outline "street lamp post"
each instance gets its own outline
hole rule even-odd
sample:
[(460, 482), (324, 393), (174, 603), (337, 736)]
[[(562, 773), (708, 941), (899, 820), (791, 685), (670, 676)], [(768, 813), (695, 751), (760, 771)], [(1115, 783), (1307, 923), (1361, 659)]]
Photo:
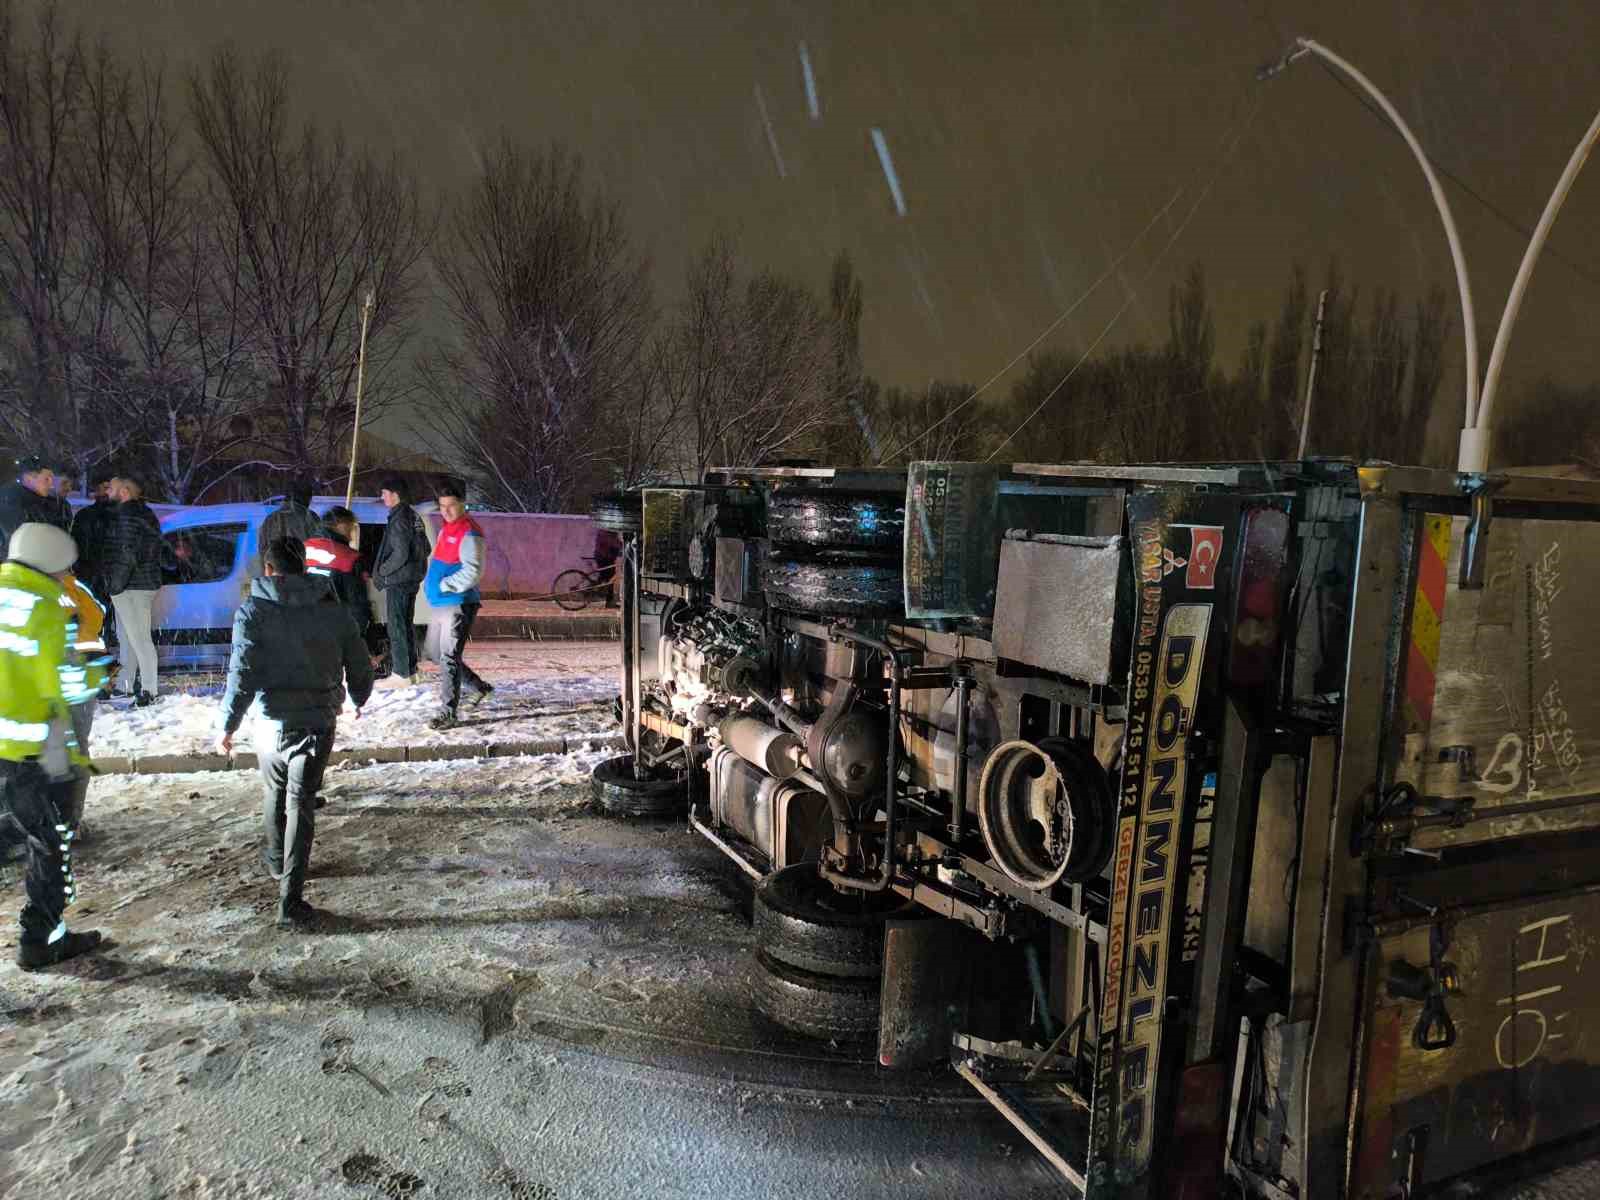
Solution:
[(1281, 60), (1259, 71), (1257, 77), (1264, 80), (1279, 73), (1300, 57), (1313, 53), (1350, 77), (1368, 94), (1390, 120), (1406, 142), (1424, 173), (1444, 227), (1456, 274), (1462, 314), (1466, 362), (1465, 417), (1459, 446), (1459, 470), (1482, 470), (1487, 458), (1487, 430), (1477, 427), (1479, 396), (1478, 344), (1473, 301), (1467, 265), (1452, 211), (1434, 169), (1413, 132), (1382, 92), (1352, 64), (1312, 39), (1300, 37)]
[[(1483, 457), (1473, 465), (1462, 462), (1459, 469), (1481, 471), (1486, 469), (1493, 411), (1506, 351), (1533, 268), (1543, 248), (1554, 220), (1564, 203), (1576, 177), (1600, 136), (1600, 115), (1598, 113), (1573, 153), (1549, 200), (1529, 242), (1511, 289), (1492, 349), (1486, 375), (1476, 424)], [(1463, 439), (1463, 456), (1466, 444)]]

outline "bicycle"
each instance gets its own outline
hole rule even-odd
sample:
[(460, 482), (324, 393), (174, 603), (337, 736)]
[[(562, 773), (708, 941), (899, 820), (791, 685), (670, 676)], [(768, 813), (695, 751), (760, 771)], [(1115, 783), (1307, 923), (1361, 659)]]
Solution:
[[(610, 593), (616, 566), (612, 564), (592, 571), (576, 568), (564, 570), (556, 576), (551, 587), (551, 594), (558, 606), (567, 611), (578, 611), (586, 608), (593, 599), (604, 597)], [(597, 560), (593, 556), (587, 556), (582, 560), (593, 563)]]

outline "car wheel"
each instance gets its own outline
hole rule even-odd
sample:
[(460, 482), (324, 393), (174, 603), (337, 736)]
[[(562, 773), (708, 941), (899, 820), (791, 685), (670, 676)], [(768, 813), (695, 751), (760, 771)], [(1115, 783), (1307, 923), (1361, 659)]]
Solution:
[(635, 778), (632, 755), (621, 755), (603, 761), (595, 767), (591, 775), (591, 787), (595, 800), (603, 810), (614, 815), (629, 816), (671, 815), (684, 810), (687, 794), (686, 780), (680, 775), (652, 772), (644, 779)]
[(838, 977), (809, 972), (787, 965), (758, 951), (750, 969), (752, 1003), (757, 1011), (782, 1028), (812, 1038), (858, 1044), (876, 1039), (878, 1033), (881, 983), (878, 978)]
[(776, 492), (767, 503), (767, 534), (774, 544), (819, 550), (844, 549), (873, 551), (886, 557), (900, 557), (905, 523), (904, 498), (819, 492)]
[(757, 945), (766, 956), (798, 969), (828, 976), (870, 978), (881, 974), (886, 920), (916, 906), (893, 892), (883, 894), (839, 892), (820, 877), (815, 863), (798, 863), (767, 875), (754, 892), (753, 921)]
[(764, 568), (763, 585), (768, 603), (776, 608), (804, 613), (838, 616), (890, 616), (903, 612), (903, 586), (899, 565), (840, 558), (827, 561), (807, 562), (784, 560), (769, 561)]

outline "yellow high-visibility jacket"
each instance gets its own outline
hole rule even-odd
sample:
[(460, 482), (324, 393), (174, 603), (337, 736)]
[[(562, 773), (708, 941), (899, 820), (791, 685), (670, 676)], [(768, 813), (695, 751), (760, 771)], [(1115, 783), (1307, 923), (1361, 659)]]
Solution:
[(19, 761), (42, 756), (55, 724), (58, 737), (69, 716), (60, 673), (66, 664), (68, 614), (61, 602), (64, 594), (61, 585), (49, 576), (16, 561), (0, 562), (0, 760)]

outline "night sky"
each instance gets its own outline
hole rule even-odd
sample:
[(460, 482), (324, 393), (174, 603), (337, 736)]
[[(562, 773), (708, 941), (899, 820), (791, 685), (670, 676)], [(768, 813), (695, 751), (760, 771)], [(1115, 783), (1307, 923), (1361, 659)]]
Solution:
[[(1103, 287), (1045, 345), (1081, 349), (1133, 291), (1138, 295), (1109, 344), (1164, 337), (1167, 287), (1195, 259), (1206, 266), (1218, 319), (1218, 362), (1232, 370), (1249, 320), (1275, 314), (1294, 258), (1313, 266), (1313, 285), (1335, 252), (1353, 284), (1395, 286), (1408, 300), (1436, 282), (1454, 287), (1444, 240), (1421, 175), (1401, 142), (1309, 58), (1266, 85), (1253, 77), (1298, 32), (1317, 38), (1356, 63), (1390, 94), (1437, 160), (1529, 228), (1600, 100), (1600, 6), (1589, 0), (1347, 0), (1342, 4), (1257, 0), (1044, 0), (691, 3), (671, 0), (365, 0), (68, 0), (65, 14), (118, 44), (197, 62), (221, 39), (289, 51), (303, 104), (378, 148), (399, 147), (439, 194), (472, 175), (477, 145), (501, 135), (568, 142), (617, 197), (655, 263), (659, 298), (673, 299), (686, 258), (720, 227), (737, 235), (745, 264), (797, 274), (823, 289), (830, 256), (847, 249), (864, 280), (866, 367), (883, 382), (917, 386), (934, 377), (982, 382), (1020, 351), (1122, 253), (1180, 186), (1186, 192)], [(1582, 178), (1550, 242), (1591, 278), (1545, 255), (1509, 358), (1507, 399), (1541, 372), (1573, 384), (1600, 379), (1600, 169)], [(1485, 360), (1525, 239), (1448, 183), (1473, 273)], [(1440, 436), (1460, 421), (1460, 338), (1440, 398)], [(902, 187), (907, 215), (899, 216), (870, 137), (882, 128)], [(1152, 262), (1213, 173), (1216, 183), (1165, 258)], [(806, 45), (820, 112), (812, 119), (799, 54)], [(1257, 104), (1231, 159), (1221, 154)]]

